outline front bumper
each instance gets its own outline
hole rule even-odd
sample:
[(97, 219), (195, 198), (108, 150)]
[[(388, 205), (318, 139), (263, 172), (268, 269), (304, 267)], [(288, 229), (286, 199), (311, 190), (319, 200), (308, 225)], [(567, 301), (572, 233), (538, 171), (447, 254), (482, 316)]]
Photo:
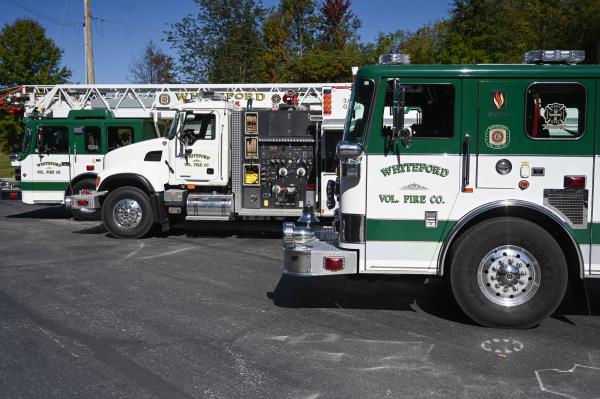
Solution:
[(74, 195), (65, 197), (65, 207), (69, 209), (76, 209), (89, 210), (100, 209), (101, 205), (100, 198), (105, 195), (108, 191), (103, 191), (99, 192), (94, 190), (89, 190), (91, 191), (84, 192)]
[[(356, 251), (340, 249), (338, 245), (337, 232), (332, 228), (328, 227), (308, 228), (295, 226), (291, 223), (285, 223), (284, 228), (284, 274), (299, 276), (318, 276), (342, 274), (355, 274), (358, 270), (358, 259)], [(309, 231), (314, 233), (313, 239), (307, 238)]]

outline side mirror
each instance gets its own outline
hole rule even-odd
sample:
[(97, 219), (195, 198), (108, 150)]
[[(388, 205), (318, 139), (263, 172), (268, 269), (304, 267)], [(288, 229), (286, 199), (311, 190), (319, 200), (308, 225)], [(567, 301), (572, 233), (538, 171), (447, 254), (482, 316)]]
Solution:
[(399, 80), (394, 80), (393, 105), (392, 104), (393, 120), (393, 136), (396, 137), (400, 136), (403, 128), (404, 130), (405, 116), (404, 108), (405, 106), (405, 87), (399, 84)]

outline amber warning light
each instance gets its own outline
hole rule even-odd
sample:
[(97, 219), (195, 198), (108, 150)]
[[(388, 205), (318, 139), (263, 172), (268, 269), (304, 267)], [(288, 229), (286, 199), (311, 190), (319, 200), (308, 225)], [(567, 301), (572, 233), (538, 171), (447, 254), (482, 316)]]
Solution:
[(564, 188), (567, 189), (585, 189), (586, 183), (586, 176), (583, 176), (580, 175), (576, 176), (564, 176)]

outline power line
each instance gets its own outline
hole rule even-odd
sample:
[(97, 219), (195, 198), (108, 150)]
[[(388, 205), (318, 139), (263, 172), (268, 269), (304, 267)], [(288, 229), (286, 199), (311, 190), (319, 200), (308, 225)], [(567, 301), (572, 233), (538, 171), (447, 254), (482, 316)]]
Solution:
[(39, 18), (57, 25), (62, 26), (76, 28), (81, 28), (81, 23), (70, 22), (66, 22), (62, 20), (57, 19), (30, 6), (26, 5), (19, 1), (15, 0), (5, 0), (3, 1), (8, 2), (30, 13), (35, 15)]

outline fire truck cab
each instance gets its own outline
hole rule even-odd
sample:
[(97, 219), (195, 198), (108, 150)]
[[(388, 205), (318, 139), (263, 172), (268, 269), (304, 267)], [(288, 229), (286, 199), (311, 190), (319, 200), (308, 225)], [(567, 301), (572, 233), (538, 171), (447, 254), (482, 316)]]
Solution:
[(485, 326), (522, 327), (534, 326), (558, 308), (570, 280), (600, 276), (600, 218), (594, 209), (600, 207), (600, 196), (595, 192), (599, 153), (597, 116), (600, 112), (597, 96), (600, 89), (600, 65), (574, 65), (584, 59), (581, 51), (535, 51), (527, 53), (523, 65), (411, 65), (391, 63), (360, 68), (354, 84), (342, 142), (338, 143), (339, 183), (329, 194), (329, 201), (340, 204), (334, 227), (319, 227), (308, 206), (298, 224), (284, 223), (284, 274), (309, 277), (340, 274), (414, 274), (446, 276), (459, 307), (473, 320)]

